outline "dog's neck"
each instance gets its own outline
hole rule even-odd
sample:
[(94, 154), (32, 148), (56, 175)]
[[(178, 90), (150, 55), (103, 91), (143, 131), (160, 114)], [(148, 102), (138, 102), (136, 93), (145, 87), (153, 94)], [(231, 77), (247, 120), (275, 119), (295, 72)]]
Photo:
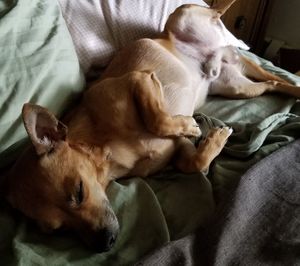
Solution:
[[(68, 122), (66, 123), (68, 127), (68, 141), (70, 146), (85, 153), (93, 160), (100, 170), (99, 176), (105, 176), (105, 183), (125, 175), (126, 176), (130, 169), (130, 161), (127, 166), (125, 158), (132, 158), (131, 154), (133, 153), (130, 149), (130, 147), (123, 147), (122, 142), (117, 145), (111, 145), (112, 132), (107, 131), (101, 128), (97, 128), (96, 125), (91, 116), (83, 104), (81, 104), (72, 114)], [(124, 164), (120, 164), (118, 158), (120, 153), (123, 157)]]
[(93, 121), (85, 107), (84, 107), (81, 102), (80, 106), (75, 109), (71, 114), (66, 123), (68, 127), (68, 137), (67, 141), (71, 144), (70, 145), (76, 148), (80, 147), (91, 154), (93, 154), (94, 158), (100, 157), (97, 159), (101, 161), (104, 159), (102, 157), (104, 152), (101, 151), (104, 150), (104, 142), (103, 138), (97, 137), (97, 129)]
[(101, 144), (97, 142), (98, 138), (95, 137), (96, 131), (95, 127), (94, 129), (94, 124), (91, 118), (88, 114), (86, 109), (81, 105), (81, 106), (76, 109), (72, 115), (71, 118), (67, 124), (68, 128), (68, 141), (72, 143), (81, 143), (86, 144), (92, 146), (100, 146)]

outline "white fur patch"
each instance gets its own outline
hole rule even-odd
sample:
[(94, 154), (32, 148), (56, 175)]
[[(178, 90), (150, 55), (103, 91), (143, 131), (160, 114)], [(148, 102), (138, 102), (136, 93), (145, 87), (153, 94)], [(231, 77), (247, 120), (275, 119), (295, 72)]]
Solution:
[(52, 141), (48, 138), (49, 137), (43, 136), (43, 138), (39, 139), (39, 143), (40, 143), (46, 146), (51, 146), (52, 145)]

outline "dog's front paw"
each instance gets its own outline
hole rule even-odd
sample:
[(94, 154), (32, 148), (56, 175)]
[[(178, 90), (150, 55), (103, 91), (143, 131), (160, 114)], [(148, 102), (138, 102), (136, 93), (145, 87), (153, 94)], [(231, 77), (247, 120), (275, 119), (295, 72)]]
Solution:
[(197, 137), (201, 136), (202, 133), (197, 123), (193, 117), (185, 116), (180, 117), (183, 119), (182, 122), (182, 130), (181, 135), (188, 137)]

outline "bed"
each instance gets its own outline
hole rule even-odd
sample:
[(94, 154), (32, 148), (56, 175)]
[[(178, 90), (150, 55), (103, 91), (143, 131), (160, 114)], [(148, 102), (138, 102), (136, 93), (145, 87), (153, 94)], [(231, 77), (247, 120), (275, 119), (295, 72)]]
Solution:
[[(214, 126), (227, 125), (233, 127), (234, 131), (222, 153), (216, 159), (207, 173), (184, 175), (169, 167), (154, 176), (144, 179), (137, 177), (113, 182), (108, 189), (108, 195), (121, 225), (121, 231), (113, 249), (107, 253), (97, 254), (88, 249), (76, 238), (71, 235), (47, 235), (40, 232), (34, 223), (13, 210), (2, 200), (0, 206), (0, 256), (2, 265), (132, 265), (136, 263), (143, 265), (190, 265), (203, 263), (207, 265), (230, 265), (235, 262), (246, 263), (234, 253), (228, 252), (219, 260), (206, 249), (220, 244), (220, 252), (224, 250), (215, 234), (230, 227), (218, 222), (240, 215), (235, 212), (235, 200), (245, 197), (246, 204), (254, 199), (242, 189), (252, 186), (242, 180), (255, 180), (263, 182), (262, 176), (269, 176), (270, 167), (280, 172), (281, 178), (294, 181), (286, 188), (284, 196), (293, 201), (293, 232), (299, 231), (299, 187), (299, 144), (296, 140), (300, 137), (300, 102), (291, 97), (280, 95), (265, 95), (254, 99), (233, 100), (209, 96), (207, 103), (194, 114), (203, 132)], [(98, 74), (107, 64), (115, 52), (131, 40), (143, 37), (152, 36), (161, 29), (169, 13), (180, 4), (190, 2), (204, 4), (200, 1), (171, 0), (167, 1), (95, 1), (11, 0), (0, 3), (0, 154), (1, 179), (28, 141), (20, 117), (22, 104), (29, 101), (43, 105), (59, 116), (68, 110), (84, 90), (86, 83), (85, 77), (91, 78)], [(264, 68), (300, 86), (300, 78), (245, 50), (240, 52), (251, 58)], [(299, 261), (299, 234), (294, 234), (289, 251), (290, 264)], [(248, 47), (228, 34), (228, 41), (244, 49)], [(245, 205), (240, 213), (247, 217), (250, 207)], [(285, 171), (285, 166), (297, 170), (292, 173)], [(200, 252), (204, 246), (205, 254), (210, 254), (210, 260)], [(78, 15), (77, 11), (84, 9), (87, 15)], [(239, 224), (241, 229), (247, 221), (240, 219)], [(290, 164), (277, 158), (290, 158)], [(259, 192), (267, 195), (270, 188)], [(228, 238), (227, 245), (237, 238)], [(262, 223), (259, 228), (264, 228), (269, 223)], [(208, 245), (199, 246), (194, 244), (200, 242)], [(283, 265), (279, 259), (274, 264)], [(256, 167), (263, 170), (257, 174)], [(284, 167), (279, 167), (281, 160)], [(178, 241), (185, 244), (178, 246)], [(98, 17), (93, 16), (96, 10)], [(283, 189), (283, 185), (275, 189)], [(265, 249), (270, 253), (273, 249)], [(245, 235), (242, 229), (240, 235)], [(152, 255), (147, 255), (156, 250)]]

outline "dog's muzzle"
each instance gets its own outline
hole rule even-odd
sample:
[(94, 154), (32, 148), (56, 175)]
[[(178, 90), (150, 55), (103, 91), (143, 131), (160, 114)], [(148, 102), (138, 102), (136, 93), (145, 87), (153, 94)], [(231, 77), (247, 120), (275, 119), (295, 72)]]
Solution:
[(105, 216), (103, 217), (102, 226), (98, 228), (100, 229), (94, 230), (87, 230), (85, 227), (82, 231), (81, 229), (80, 232), (81, 237), (91, 249), (99, 253), (109, 251), (113, 246), (117, 238), (119, 231), (119, 224), (116, 216), (113, 211), (108, 202), (107, 203), (106, 207)]
[(92, 239), (92, 240), (89, 244), (93, 250), (99, 253), (109, 251), (113, 246), (117, 238), (118, 232), (114, 232), (111, 230), (107, 228), (104, 228), (95, 233), (95, 234)]

